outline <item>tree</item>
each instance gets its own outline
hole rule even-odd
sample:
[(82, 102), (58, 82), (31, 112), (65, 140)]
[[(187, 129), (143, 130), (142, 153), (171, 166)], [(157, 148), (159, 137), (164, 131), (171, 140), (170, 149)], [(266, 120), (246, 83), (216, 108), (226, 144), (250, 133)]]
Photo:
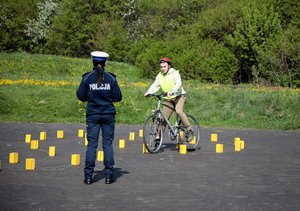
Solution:
[(77, 56), (79, 57), (84, 56), (90, 53), (91, 49), (93, 49), (94, 39), (95, 34), (97, 31), (97, 25), (101, 19), (102, 13), (104, 13), (105, 6), (103, 5), (104, 1), (82, 0), (72, 0), (74, 1), (62, 0), (58, 14), (58, 15), (54, 17), (52, 25), (50, 29), (45, 51), (49, 53), (72, 56)]
[(49, 19), (55, 15), (57, 11), (58, 3), (56, 3), (51, 0), (47, 0), (43, 2), (38, 2), (37, 7), (37, 18), (27, 20), (30, 21), (26, 24), (27, 28), (25, 31), (26, 35), (30, 38), (31, 38), (32, 43), (32, 47), (35, 46), (42, 45), (46, 42), (46, 38), (52, 21)]
[(29, 50), (30, 42), (24, 31), (25, 31), (27, 20), (27, 18), (31, 18), (35, 16), (34, 6), (38, 0), (22, 0), (18, 1), (2, 0), (0, 3), (0, 50), (3, 51), (9, 51), (9, 52), (25, 50)]
[(273, 6), (266, 4), (261, 4), (259, 8), (255, 2), (253, 1), (249, 3), (242, 6), (242, 16), (240, 20), (237, 24), (233, 35), (229, 35), (227, 40), (232, 49), (236, 56), (239, 61), (239, 70), (236, 74), (234, 80), (239, 83), (242, 82), (251, 82), (254, 76), (259, 77), (259, 73), (254, 75), (253, 70), (258, 68), (259, 60), (259, 53), (266, 43), (270, 42), (274, 39), (275, 35), (281, 31), (280, 24), (280, 20), (278, 14), (274, 10)]
[(119, 10), (119, 13), (124, 20), (124, 24), (126, 29), (127, 29), (127, 36), (130, 41), (135, 41), (139, 39), (140, 37), (139, 29), (143, 24), (140, 18), (141, 13), (140, 8), (140, 0), (125, 0), (121, 2)]
[(274, 6), (276, 11), (280, 14), (282, 23), (284, 27), (286, 27), (291, 24), (299, 28), (300, 28), (300, 11), (299, 13), (300, 5), (300, 1), (290, 0), (275, 0), (275, 2)]
[(289, 27), (283, 31), (279, 32), (275, 35), (273, 39), (269, 39), (264, 45), (263, 47), (258, 49), (258, 66), (254, 72), (259, 83), (265, 83), (282, 86), (295, 87), (300, 87), (300, 55), (299, 51), (300, 45), (300, 29), (296, 27)]

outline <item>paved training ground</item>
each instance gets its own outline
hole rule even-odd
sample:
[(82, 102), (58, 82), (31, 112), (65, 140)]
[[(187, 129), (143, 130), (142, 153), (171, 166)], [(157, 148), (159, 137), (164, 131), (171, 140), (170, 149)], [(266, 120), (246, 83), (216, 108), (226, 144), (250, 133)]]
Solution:
[[(117, 182), (110, 185), (104, 184), (103, 165), (101, 161), (97, 161), (94, 184), (88, 186), (83, 183), (83, 168), (85, 152), (84, 139), (77, 136), (78, 129), (85, 129), (84, 125), (39, 124), (19, 123), (0, 123), (0, 158), (2, 166), (0, 173), (0, 210), (126, 210), (291, 210), (300, 210), (300, 131), (290, 132), (265, 131), (257, 130), (220, 130), (202, 129), (202, 141), (200, 150), (181, 155), (175, 148), (173, 143), (167, 142), (163, 152), (154, 155), (142, 153), (142, 139), (137, 136), (141, 127), (118, 125), (114, 144)], [(39, 150), (30, 150), (30, 144), (25, 143), (25, 134), (31, 134), (33, 139), (39, 139), (39, 134), (44, 130), (47, 134), (47, 141), (39, 141)], [(210, 141), (211, 132), (218, 133), (218, 143), (224, 144), (224, 153), (216, 154), (215, 143)], [(235, 136), (245, 140), (245, 149), (240, 152), (234, 152), (233, 140)], [(36, 159), (36, 170), (25, 170), (25, 159), (30, 157)], [(71, 166), (71, 154), (81, 154), (81, 166)], [(9, 164), (9, 156), (11, 152), (19, 152), (19, 164)], [(56, 157), (48, 157), (48, 146), (56, 146)], [(56, 130), (64, 130), (64, 139), (56, 139)], [(121, 138), (125, 139), (126, 145), (124, 149), (119, 149), (119, 142)], [(129, 141), (129, 132), (135, 132), (135, 141)]]

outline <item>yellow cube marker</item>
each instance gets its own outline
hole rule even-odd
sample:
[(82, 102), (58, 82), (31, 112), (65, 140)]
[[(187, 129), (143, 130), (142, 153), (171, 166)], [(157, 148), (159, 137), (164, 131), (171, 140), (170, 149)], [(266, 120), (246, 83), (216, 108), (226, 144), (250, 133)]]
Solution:
[(30, 147), (30, 149), (34, 149), (35, 150), (39, 148), (39, 145), (38, 140), (31, 140)]
[(144, 148), (142, 148), (143, 150), (143, 154), (147, 154), (148, 152), (147, 148), (146, 147), (144, 143), (142, 147)]
[(234, 140), (234, 145), (235, 145), (237, 141), (238, 143), (241, 139), (239, 137), (235, 137)]
[(57, 130), (57, 137), (58, 139), (62, 139), (64, 136), (64, 131), (62, 130)]
[(49, 146), (49, 155), (50, 157), (54, 157), (56, 155), (56, 151), (55, 146)]
[(179, 148), (180, 146), (179, 151), (179, 153), (182, 154), (186, 154), (187, 152), (187, 146), (183, 144), (180, 144)]
[(139, 137), (142, 138), (143, 136), (143, 130), (141, 128), (139, 131)]
[(31, 134), (26, 134), (25, 137), (25, 143), (30, 143), (31, 141)]
[(224, 149), (223, 144), (216, 144), (216, 153), (223, 153), (224, 151)]
[(83, 129), (79, 129), (78, 132), (78, 137), (84, 137), (84, 130)]
[(46, 132), (40, 132), (40, 140), (44, 140), (42, 141), (46, 140)]
[(97, 156), (97, 161), (103, 161), (104, 159), (104, 152), (102, 151), (98, 151)]
[(132, 132), (130, 132), (129, 135), (129, 140), (132, 141)]
[(76, 166), (80, 165), (80, 154), (72, 154), (71, 159), (71, 165)]
[(245, 141), (243, 140), (241, 140), (240, 143), (241, 150), (243, 150), (245, 146)]
[(33, 158), (26, 158), (26, 162), (25, 167), (26, 170), (35, 170), (35, 159)]
[(119, 148), (121, 149), (125, 148), (125, 140), (124, 139), (120, 139), (119, 142)]
[(19, 156), (17, 152), (13, 152), (9, 154), (9, 162), (10, 164), (14, 164), (18, 163)]
[(184, 131), (180, 131), (180, 139), (182, 139), (183, 141), (184, 137)]
[(85, 141), (84, 145), (87, 146), (88, 144), (87, 134), (85, 134)]
[(193, 139), (188, 143), (192, 144), (196, 144), (196, 136), (193, 136)]
[(129, 136), (129, 140), (132, 141), (134, 141), (135, 137), (135, 133), (134, 132), (130, 132)]
[(239, 139), (237, 142), (236, 140), (234, 147), (236, 152), (242, 151), (241, 150), (241, 143)]
[(211, 142), (217, 142), (218, 138), (218, 134), (212, 133), (211, 136)]

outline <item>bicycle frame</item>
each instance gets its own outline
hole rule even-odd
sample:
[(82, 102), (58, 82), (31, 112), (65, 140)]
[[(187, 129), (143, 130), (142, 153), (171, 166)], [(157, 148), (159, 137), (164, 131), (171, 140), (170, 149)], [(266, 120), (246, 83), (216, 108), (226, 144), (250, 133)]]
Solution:
[(178, 132), (177, 132), (176, 128), (179, 124), (178, 125), (179, 120), (179, 116), (177, 114), (176, 117), (175, 125), (172, 126), (170, 122), (167, 118), (163, 113), (161, 107), (162, 105), (167, 107), (171, 109), (172, 111), (176, 113), (175, 109), (174, 108), (167, 105), (161, 102), (161, 98), (162, 94), (160, 95), (154, 95), (158, 98), (156, 110), (153, 111), (153, 114), (158, 114), (158, 117), (163, 119), (166, 123), (166, 124), (174, 137), (176, 137), (178, 136)]
[[(157, 153), (160, 149), (164, 140), (163, 135), (167, 127), (168, 131), (168, 134), (171, 141), (175, 141), (179, 144), (183, 144), (187, 146), (187, 150), (195, 150), (199, 142), (200, 138), (200, 128), (198, 123), (196, 119), (190, 114), (186, 114), (189, 122), (192, 123), (188, 130), (184, 125), (176, 111), (174, 106), (162, 102), (162, 97), (166, 95), (163, 93), (158, 95), (154, 94), (147, 96), (153, 96), (157, 97), (157, 104), (156, 109), (152, 110), (152, 114), (147, 117), (144, 123), (143, 129), (144, 129), (143, 141), (147, 150), (151, 153)], [(173, 112), (175, 112), (175, 118), (170, 119), (170, 117), (165, 116), (163, 112), (162, 106), (166, 106), (168, 108)]]

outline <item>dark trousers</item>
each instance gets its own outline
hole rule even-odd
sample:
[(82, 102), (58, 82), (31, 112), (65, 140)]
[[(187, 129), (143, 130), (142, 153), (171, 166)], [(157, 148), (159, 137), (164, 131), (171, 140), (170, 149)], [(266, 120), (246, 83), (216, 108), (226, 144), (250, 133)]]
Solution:
[(87, 131), (87, 135), (88, 143), (86, 153), (84, 173), (86, 178), (92, 178), (94, 170), (95, 165), (98, 143), (100, 128), (102, 135), (102, 143), (104, 154), (104, 164), (105, 168), (104, 170), (105, 176), (112, 176), (114, 171), (113, 167), (114, 165), (114, 154), (113, 147), (112, 143), (114, 139), (115, 119), (115, 115), (109, 114), (111, 115), (88, 115), (86, 119)]

